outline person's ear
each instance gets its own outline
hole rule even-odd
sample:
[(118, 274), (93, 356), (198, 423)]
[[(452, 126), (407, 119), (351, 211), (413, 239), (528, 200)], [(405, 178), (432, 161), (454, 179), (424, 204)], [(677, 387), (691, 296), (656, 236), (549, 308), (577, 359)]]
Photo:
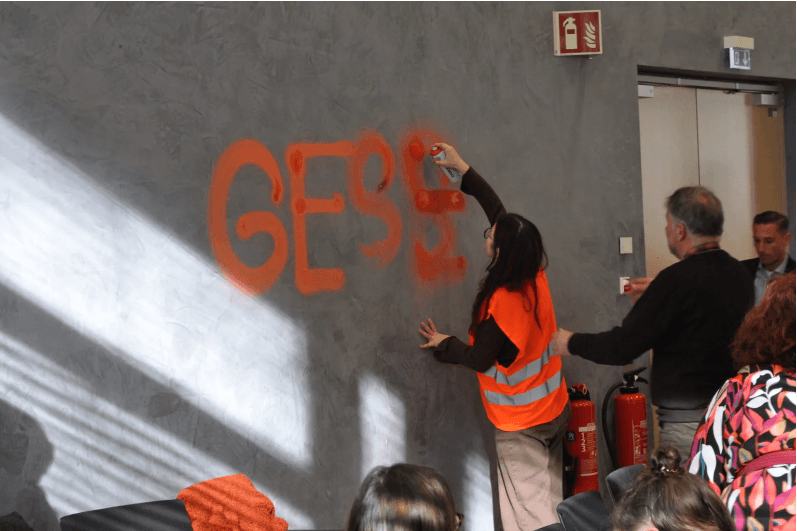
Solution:
[(675, 228), (676, 228), (676, 234), (679, 241), (685, 239), (687, 233), (686, 229), (685, 224), (681, 223), (678, 223)]

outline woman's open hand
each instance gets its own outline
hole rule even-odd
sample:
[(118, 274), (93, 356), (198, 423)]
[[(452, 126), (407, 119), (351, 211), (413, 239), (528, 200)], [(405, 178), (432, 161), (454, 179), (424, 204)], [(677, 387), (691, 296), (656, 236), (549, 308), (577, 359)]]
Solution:
[(442, 341), (451, 336), (442, 334), (437, 331), (436, 327), (431, 318), (428, 319), (428, 324), (425, 322), (421, 322), (421, 327), (418, 332), (423, 336), (428, 339), (427, 343), (419, 347), (424, 348), (436, 348)]
[(445, 153), (445, 159), (440, 161), (434, 160), (436, 165), (455, 169), (464, 175), (470, 167), (461, 157), (453, 147), (445, 143), (435, 143), (431, 146), (441, 148)]

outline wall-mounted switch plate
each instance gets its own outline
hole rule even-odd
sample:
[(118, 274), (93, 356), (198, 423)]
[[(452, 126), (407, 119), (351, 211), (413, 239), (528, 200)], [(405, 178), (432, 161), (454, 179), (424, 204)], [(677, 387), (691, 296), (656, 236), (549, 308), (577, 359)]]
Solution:
[(632, 237), (619, 237), (620, 245), (620, 254), (632, 254)]
[(625, 292), (625, 287), (629, 284), (630, 280), (630, 277), (619, 277), (620, 283), (620, 294), (624, 294)]

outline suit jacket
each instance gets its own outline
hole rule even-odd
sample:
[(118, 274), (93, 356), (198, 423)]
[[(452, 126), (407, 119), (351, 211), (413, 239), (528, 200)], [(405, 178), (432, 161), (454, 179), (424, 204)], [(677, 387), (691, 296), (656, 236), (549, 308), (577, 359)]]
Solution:
[[(759, 268), (759, 264), (760, 260), (759, 258), (750, 259), (741, 261), (742, 264), (746, 269), (753, 279), (755, 279), (757, 269)], [(785, 273), (795, 270), (795, 260), (788, 255), (787, 256), (787, 263)]]

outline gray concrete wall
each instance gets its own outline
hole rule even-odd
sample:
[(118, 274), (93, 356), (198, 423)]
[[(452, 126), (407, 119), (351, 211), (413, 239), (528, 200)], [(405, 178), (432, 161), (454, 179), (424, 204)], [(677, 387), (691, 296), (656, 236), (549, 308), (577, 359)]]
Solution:
[[(418, 123), (447, 139), (492, 183), (508, 207), (539, 224), (550, 260), (549, 278), (560, 327), (596, 332), (617, 324), (631, 307), (617, 292), (618, 277), (644, 275), (643, 236), (636, 78), (638, 65), (723, 73), (721, 37), (734, 34), (756, 38), (752, 76), (795, 79), (795, 12), (793, 3), (258, 3), (174, 3), (1, 3), (0, 11), (0, 434), (5, 453), (0, 454), (0, 515), (16, 509), (40, 529), (57, 529), (56, 515), (175, 496), (182, 488), (203, 479), (241, 472), (251, 478), (293, 528), (340, 527), (362, 476), (375, 464), (408, 461), (435, 466), (449, 479), (470, 530), (493, 526), (491, 428), (483, 412), (473, 372), (435, 363), (416, 331), (420, 320), (432, 316), (442, 331), (465, 337), (470, 305), (486, 263), (481, 234), (487, 223), (472, 198), (464, 211), (430, 216), (413, 208), (401, 138)], [(298, 196), (287, 148), (298, 143), (357, 142), (364, 130), (380, 134), (396, 162), (393, 178), (385, 181), (378, 156), (365, 162), (364, 187), (384, 202), (374, 213), (393, 212), (393, 230), (355, 201), (348, 156), (306, 158), (305, 196), (340, 199), (337, 213), (306, 216), (307, 262), (311, 268), (338, 268), (346, 277), (339, 289), (302, 294), (295, 279), (302, 231), (291, 208)], [(605, 54), (591, 58), (553, 57), (551, 11), (602, 8)], [(210, 238), (213, 198), (221, 197), (234, 256), (253, 269), (277, 255), (272, 286), (256, 294), (223, 272)], [(250, 165), (237, 172), (227, 196), (214, 190), (221, 155), (241, 138), (257, 141), (273, 156), (283, 187), (279, 205), (267, 173)], [(585, 382), (598, 403), (622, 370), (567, 358), (564, 370), (568, 383)], [(422, 280), (413, 254), (418, 239), (457, 260), (448, 277)], [(389, 236), (397, 239), (379, 262), (360, 249)], [(243, 240), (235, 233), (239, 217), (252, 211), (272, 214), (244, 218), (252, 237)], [(636, 253), (621, 257), (617, 252), (619, 236), (633, 236)], [(442, 186), (427, 160), (423, 178), (431, 188)], [(264, 219), (276, 228), (276, 239), (255, 230)], [(601, 475), (608, 471), (608, 454), (601, 440)]]

